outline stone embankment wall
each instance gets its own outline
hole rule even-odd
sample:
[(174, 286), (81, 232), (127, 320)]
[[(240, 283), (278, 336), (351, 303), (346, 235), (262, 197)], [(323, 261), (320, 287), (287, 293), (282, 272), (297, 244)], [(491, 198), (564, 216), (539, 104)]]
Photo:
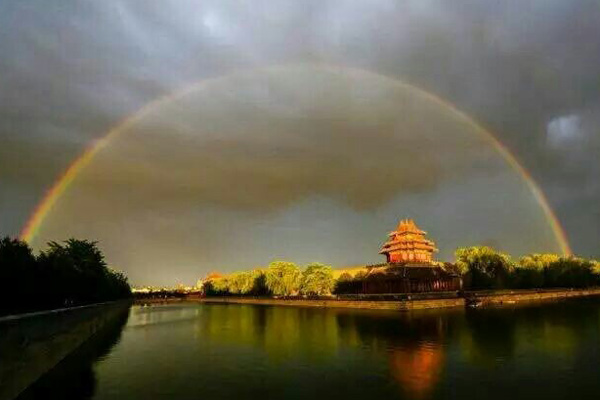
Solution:
[(425, 309), (444, 308), (461, 306), (465, 306), (465, 298), (459, 298), (430, 299), (418, 300), (399, 300), (395, 301), (385, 300), (337, 300), (287, 299), (246, 298), (226, 297), (210, 297), (201, 300), (207, 303), (225, 303), (248, 304), (273, 305), (281, 306), (345, 308), (385, 310), (404, 310)]
[(126, 301), (79, 307), (0, 318), (0, 400), (12, 400), (30, 385), (55, 366), (64, 358), (104, 326), (108, 322), (128, 311), (131, 302)]
[(508, 305), (518, 303), (542, 301), (548, 301), (559, 300), (578, 297), (600, 296), (600, 288), (592, 288), (588, 289), (553, 289), (502, 291), (473, 291), (464, 293), (467, 305), (485, 306), (504, 305)]
[(563, 289), (539, 290), (491, 291), (465, 292), (460, 295), (449, 296), (448, 294), (443, 298), (427, 295), (412, 296), (408, 299), (405, 295), (398, 299), (387, 299), (383, 296), (379, 299), (368, 297), (358, 299), (285, 299), (238, 297), (210, 297), (199, 300), (208, 303), (225, 303), (271, 305), (286, 306), (345, 308), (383, 310), (400, 310), (398, 311), (473, 306), (494, 306), (541, 301), (560, 300), (577, 297), (600, 296), (600, 287), (591, 289)]

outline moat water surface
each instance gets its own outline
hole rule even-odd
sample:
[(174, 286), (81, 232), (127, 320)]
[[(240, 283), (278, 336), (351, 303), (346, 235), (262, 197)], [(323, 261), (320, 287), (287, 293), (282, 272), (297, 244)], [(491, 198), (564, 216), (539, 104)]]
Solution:
[(461, 309), (403, 313), (393, 312), (188, 303), (145, 307), (133, 306), (128, 316), (84, 345), (22, 395), (22, 399), (246, 399), (401, 399), (405, 398), (508, 399), (596, 399), (600, 397), (600, 299), (588, 299), (559, 303), (513, 308), (465, 310)]

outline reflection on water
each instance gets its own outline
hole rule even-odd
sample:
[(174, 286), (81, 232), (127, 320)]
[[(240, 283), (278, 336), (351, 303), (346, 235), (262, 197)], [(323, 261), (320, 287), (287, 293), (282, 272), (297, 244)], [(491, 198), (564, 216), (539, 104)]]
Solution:
[(48, 373), (31, 386), (17, 398), (21, 400), (40, 399), (87, 399), (92, 398), (95, 392), (97, 380), (93, 368), (94, 363), (106, 356), (119, 341), (123, 329), (127, 323), (129, 316), (129, 309), (124, 309), (119, 314), (91, 338)]
[(444, 353), (442, 347), (434, 343), (428, 344), (423, 343), (414, 348), (392, 350), (390, 356), (390, 368), (393, 378), (408, 392), (419, 398), (431, 392), (439, 378), (443, 364)]
[(526, 307), (480, 310), (449, 310), (403, 313), (240, 305), (205, 305), (196, 303), (133, 308), (119, 344), (115, 346), (120, 328), (113, 330), (112, 339), (87, 344), (83, 353), (68, 359), (57, 371), (43, 379), (27, 394), (46, 398), (147, 399), (218, 398), (304, 399), (309, 396), (335, 398), (481, 398), (485, 393), (485, 398), (595, 398), (600, 391), (600, 335), (600, 300), (586, 300)]

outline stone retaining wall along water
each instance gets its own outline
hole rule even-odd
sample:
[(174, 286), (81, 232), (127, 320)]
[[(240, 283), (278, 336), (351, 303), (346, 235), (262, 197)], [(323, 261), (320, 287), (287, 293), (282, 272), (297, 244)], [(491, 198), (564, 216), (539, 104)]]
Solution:
[(600, 296), (600, 288), (590, 288), (586, 289), (540, 289), (518, 290), (490, 291), (473, 291), (464, 293), (467, 305), (480, 306), (488, 306), (507, 305), (519, 303), (524, 303), (544, 301), (556, 301), (570, 298), (596, 296)]
[(29, 314), (18, 316), (0, 318), (0, 400), (12, 400), (30, 385), (51, 369), (69, 354), (109, 322), (129, 311), (130, 303), (126, 301)]
[(438, 293), (411, 295), (410, 297), (405, 295), (369, 296), (356, 296), (352, 298), (347, 296), (329, 299), (286, 299), (239, 297), (209, 297), (199, 300), (208, 303), (230, 303), (287, 306), (347, 308), (384, 310), (413, 310), (443, 308), (463, 306), (493, 306), (544, 301), (554, 301), (577, 297), (600, 296), (600, 288), (591, 288), (589, 289), (540, 289), (518, 290), (484, 291), (473, 291), (461, 293), (450, 293), (442, 294)]
[(218, 297), (208, 297), (201, 301), (208, 303), (226, 303), (249, 304), (288, 306), (311, 307), (348, 308), (383, 310), (404, 310), (425, 309), (444, 308), (461, 306), (465, 306), (465, 298), (459, 298), (428, 299), (420, 300), (398, 300), (394, 301), (386, 300), (328, 300), (276, 299), (254, 298)]

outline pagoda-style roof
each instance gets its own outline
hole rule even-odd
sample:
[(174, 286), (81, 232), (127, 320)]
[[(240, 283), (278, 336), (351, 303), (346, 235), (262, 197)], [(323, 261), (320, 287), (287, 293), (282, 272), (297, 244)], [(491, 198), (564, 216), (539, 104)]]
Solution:
[(392, 236), (412, 233), (418, 235), (424, 235), (428, 233), (418, 228), (415, 223), (412, 219), (407, 219), (405, 220), (401, 220), (398, 225), (395, 231), (392, 232), (388, 235)]
[(456, 276), (454, 272), (449, 271), (438, 265), (424, 265), (416, 263), (408, 263), (404, 264), (388, 264), (384, 266), (370, 269), (366, 277), (377, 278), (398, 278), (421, 279), (442, 279)]
[(409, 219), (399, 221), (397, 229), (389, 234), (390, 239), (383, 244), (380, 254), (388, 253), (391, 251), (410, 250), (419, 249), (436, 252), (435, 243), (432, 241), (425, 238), (426, 232), (417, 227), (414, 221)]
[(406, 219), (400, 221), (395, 231), (389, 233), (389, 238), (383, 245), (379, 253), (386, 255), (387, 261), (392, 263), (403, 262), (415, 262), (427, 264), (432, 264), (432, 254), (438, 251), (435, 246), (434, 242), (426, 238), (426, 232), (420, 229), (412, 219)]
[(424, 239), (421, 241), (393, 242), (394, 241), (387, 242), (384, 244), (380, 254), (391, 251), (400, 250), (412, 250), (419, 249), (426, 250), (437, 251), (434, 242)]

